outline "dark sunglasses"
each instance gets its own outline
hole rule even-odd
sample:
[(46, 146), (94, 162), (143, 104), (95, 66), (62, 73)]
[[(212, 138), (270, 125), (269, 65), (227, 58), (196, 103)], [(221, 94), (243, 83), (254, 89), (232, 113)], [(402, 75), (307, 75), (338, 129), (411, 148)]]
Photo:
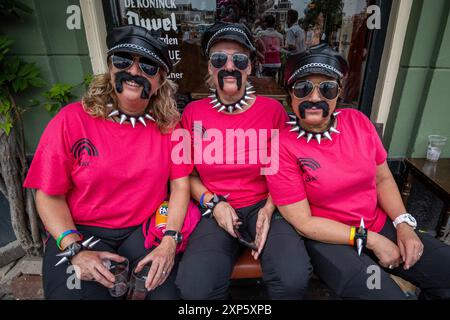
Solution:
[(248, 66), (249, 62), (249, 58), (246, 54), (240, 53), (229, 54), (222, 52), (215, 52), (211, 54), (210, 59), (212, 66), (218, 69), (222, 68), (227, 63), (228, 57), (228, 56), (232, 56), (232, 59), (233, 63), (237, 69), (241, 70), (245, 70)]
[(332, 100), (336, 98), (340, 93), (340, 89), (339, 84), (335, 81), (324, 81), (318, 84), (316, 84), (308, 80), (301, 80), (294, 83), (292, 87), (294, 96), (299, 99), (302, 99), (307, 97), (312, 93), (316, 86), (318, 86), (320, 95), (324, 98), (328, 100)]
[[(131, 67), (136, 59), (131, 55), (132, 54), (120, 52), (112, 55), (112, 63), (115, 68), (122, 70), (127, 69)], [(154, 77), (159, 71), (159, 66), (157, 65), (151, 60), (145, 57), (139, 57), (138, 62), (139, 66), (143, 73), (150, 77)]]

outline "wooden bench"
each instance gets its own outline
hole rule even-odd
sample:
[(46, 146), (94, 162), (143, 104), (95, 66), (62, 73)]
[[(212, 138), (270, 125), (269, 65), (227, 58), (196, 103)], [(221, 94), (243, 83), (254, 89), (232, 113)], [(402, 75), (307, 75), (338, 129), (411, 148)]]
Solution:
[(251, 254), (251, 249), (245, 249), (240, 255), (238, 259), (235, 264), (231, 277), (232, 280), (241, 279), (253, 279), (262, 277), (262, 271), (261, 266), (259, 260), (255, 260)]

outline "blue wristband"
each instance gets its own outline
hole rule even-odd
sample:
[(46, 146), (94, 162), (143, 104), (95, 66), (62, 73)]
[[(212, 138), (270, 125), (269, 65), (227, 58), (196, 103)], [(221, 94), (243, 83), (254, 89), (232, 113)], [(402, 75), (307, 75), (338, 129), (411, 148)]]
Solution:
[(204, 198), (207, 193), (211, 193), (207, 191), (203, 193), (200, 198), (200, 205), (202, 208), (206, 208), (206, 205), (205, 207), (203, 200), (204, 202)]

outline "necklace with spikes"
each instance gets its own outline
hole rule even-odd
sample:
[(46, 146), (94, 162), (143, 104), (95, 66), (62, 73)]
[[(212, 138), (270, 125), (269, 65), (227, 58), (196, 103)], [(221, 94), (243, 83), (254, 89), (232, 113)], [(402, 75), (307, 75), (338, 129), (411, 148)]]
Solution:
[(209, 103), (213, 105), (212, 109), (217, 109), (218, 112), (221, 112), (225, 110), (230, 113), (233, 113), (236, 109), (241, 110), (243, 110), (243, 105), (247, 106), (250, 105), (246, 102), (249, 100), (253, 100), (254, 98), (249, 95), (256, 93), (254, 92), (256, 91), (252, 90), (253, 86), (249, 85), (250, 86), (246, 86), (245, 91), (243, 96), (235, 102), (230, 104), (226, 104), (221, 101), (219, 97), (216, 89), (210, 89), (210, 90), (215, 93), (209, 96), (208, 97), (212, 99)]
[[(114, 119), (115, 116), (119, 117), (119, 124), (123, 124), (124, 122), (129, 121), (131, 124), (134, 129), (137, 121), (138, 121), (145, 127), (147, 127), (146, 119), (155, 122), (156, 120), (147, 112), (140, 115), (129, 115), (125, 113), (118, 109), (114, 110), (108, 114), (108, 117)], [(106, 106), (110, 108), (113, 108), (113, 104), (109, 102)]]
[[(325, 130), (321, 132), (313, 132), (303, 129), (300, 124), (299, 119), (294, 115), (288, 115), (293, 119), (286, 123), (292, 126), (291, 132), (299, 132), (297, 139), (302, 138), (300, 137), (305, 137), (308, 144), (313, 137), (314, 137), (320, 145), (322, 138), (330, 139), (328, 140), (332, 141), (331, 133), (338, 134), (341, 132), (336, 129), (337, 123), (337, 119), (336, 119), (340, 112), (338, 112), (334, 112), (331, 117), (331, 121)], [(334, 122), (336, 124), (333, 126)]]

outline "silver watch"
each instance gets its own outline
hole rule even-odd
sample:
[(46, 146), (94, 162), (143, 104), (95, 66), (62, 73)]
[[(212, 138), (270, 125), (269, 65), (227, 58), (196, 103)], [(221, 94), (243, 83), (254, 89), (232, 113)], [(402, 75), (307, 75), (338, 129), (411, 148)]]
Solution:
[(417, 222), (415, 218), (410, 214), (409, 213), (406, 213), (399, 215), (393, 222), (394, 227), (397, 228), (398, 225), (402, 223), (406, 223), (414, 229), (417, 227)]

